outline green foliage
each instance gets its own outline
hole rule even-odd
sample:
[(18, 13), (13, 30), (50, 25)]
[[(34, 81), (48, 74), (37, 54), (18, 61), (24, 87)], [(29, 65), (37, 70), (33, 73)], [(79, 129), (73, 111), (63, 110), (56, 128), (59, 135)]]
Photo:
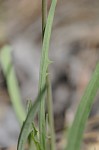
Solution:
[(36, 150), (41, 150), (41, 148), (39, 138), (38, 131), (34, 125), (33, 123), (32, 126), (32, 132), (30, 134), (30, 140), (33, 144), (34, 142), (34, 147), (32, 143), (31, 149), (33, 149), (35, 147)]
[(3, 72), (5, 76), (7, 84), (9, 95), (15, 111), (21, 125), (22, 125), (22, 123), (25, 119), (26, 116), (25, 111), (21, 102), (21, 99), (19, 89), (18, 83), (16, 78), (14, 68), (12, 64), (11, 53), (11, 47), (6, 45), (6, 46), (2, 48), (0, 55), (0, 61), (2, 66)]
[(88, 85), (85, 91), (84, 95), (81, 100), (80, 104), (79, 104), (77, 112), (69, 134), (67, 148), (66, 150), (80, 150), (81, 143), (82, 139), (85, 126), (87, 119), (91, 110), (92, 105), (98, 89), (99, 89), (99, 62), (94, 73), (91, 80)]
[(47, 102), (48, 116), (49, 120), (50, 134), (51, 138), (50, 139), (51, 143), (50, 141), (51, 145), (50, 143), (51, 149), (51, 150), (55, 150), (56, 149), (55, 140), (56, 142), (55, 137), (54, 123), (53, 112), (53, 106), (52, 97), (51, 84), (49, 77), (49, 73), (47, 76), (46, 84), (47, 82)]
[[(46, 26), (45, 32), (43, 32), (44, 36), (43, 43), (42, 51), (41, 64), (40, 74), (39, 89), (39, 95), (36, 101), (32, 107), (30, 103), (29, 103), (28, 107), (28, 111), (26, 119), (23, 124), (18, 141), (18, 144), (17, 149), (19, 150), (23, 150), (27, 139), (31, 142), (29, 143), (34, 143), (36, 149), (38, 150), (45, 149), (46, 134), (45, 121), (45, 96), (46, 94), (44, 90), (43, 92), (44, 87), (46, 84), (46, 79), (48, 66), (50, 63), (49, 59), (48, 58), (48, 52), (50, 39), (51, 33), (52, 25), (55, 9), (56, 4), (57, 0), (52, 0), (52, 3), (50, 9)], [(6, 77), (8, 88), (9, 94), (13, 104), (14, 108), (19, 119), (21, 123), (22, 123), (25, 118), (25, 114), (22, 106), (21, 101), (18, 84), (16, 79), (15, 76), (14, 70), (12, 66), (11, 56), (10, 51), (11, 47), (9, 46), (7, 46), (2, 49), (1, 58), (1, 62), (4, 73)], [(40, 127), (41, 131), (39, 135), (41, 140), (41, 142), (39, 142), (39, 138), (37, 141), (37, 138), (36, 129), (33, 124), (33, 119), (37, 109), (39, 105), (39, 103), (41, 103), (40, 116)], [(46, 1), (45, 1), (46, 3), (48, 2)], [(32, 148), (31, 146), (30, 149)]]
[(31, 132), (35, 129), (34, 128), (32, 123), (35, 115), (37, 111), (38, 106), (39, 108), (40, 101), (45, 93), (46, 89), (45, 91), (45, 87), (38, 96), (37, 100), (34, 102), (33, 107), (32, 105), (27, 115), (26, 120), (25, 120), (21, 129), (20, 136), (19, 135), (17, 150), (24, 150), (24, 148), (26, 141), (27, 140), (30, 133), (33, 133)]
[[(51, 62), (49, 59), (48, 54), (49, 47), (51, 34), (52, 26), (57, 0), (52, 0), (51, 6), (49, 12), (48, 17), (46, 22), (47, 13), (46, 9), (47, 4), (47, 0), (42, 0), (42, 7), (43, 5), (42, 12), (42, 37), (43, 41), (40, 68), (39, 89), (39, 93), (37, 99), (33, 105), (30, 101), (28, 104), (27, 116), (25, 121), (24, 122), (22, 121), (25, 119), (25, 112), (21, 103), (21, 99), (18, 84), (15, 75), (14, 69), (12, 65), (10, 50), (11, 50), (11, 47), (7, 46), (4, 47), (0, 55), (0, 59), (4, 74), (6, 78), (8, 89), (9, 94), (14, 108), (21, 124), (22, 122), (23, 122), (23, 127), (22, 125), (21, 131), (19, 136), (17, 150), (24, 150), (24, 147), (27, 140), (29, 144), (29, 150), (46, 150), (47, 148), (46, 141), (47, 135), (46, 130), (45, 109), (45, 97), (47, 96), (48, 102), (47, 100), (48, 106), (48, 117), (51, 130), (52, 129), (50, 134), (51, 140), (51, 150), (55, 150), (55, 137), (54, 133), (53, 120), (52, 115), (53, 117), (52, 108), (52, 102), (51, 87), (50, 82), (48, 76), (48, 67)], [(94, 73), (86, 89), (83, 97), (82, 98), (75, 116), (74, 121), (71, 128), (69, 133), (67, 146), (66, 150), (80, 150), (83, 134), (86, 122), (88, 117), (96, 94), (99, 87), (99, 62)], [(39, 126), (40, 130), (39, 133), (33, 122), (35, 120), (33, 120), (38, 109), (39, 108), (40, 108), (39, 113)], [(47, 93), (46, 90), (45, 85), (47, 85)]]
[[(39, 137), (39, 133), (35, 126), (33, 122), (32, 123), (31, 131), (28, 137), (29, 149), (30, 150), (32, 150), (33, 147), (35, 150), (41, 150), (40, 146)], [(31, 100), (27, 102), (27, 115), (29, 112), (32, 107), (32, 101)]]
[[(51, 6), (49, 12), (47, 20), (46, 27), (44, 33), (43, 44), (42, 49), (42, 53), (40, 67), (40, 72), (39, 87), (39, 91), (42, 91), (42, 89), (46, 83), (46, 78), (47, 74), (48, 66), (51, 62), (49, 61), (48, 54), (50, 40), (51, 34), (52, 25), (55, 11), (55, 7), (56, 7), (57, 0), (52, 0)], [(45, 150), (45, 141), (46, 137), (45, 124), (45, 100), (46, 92), (45, 94), (42, 98), (41, 104), (40, 105), (39, 120), (40, 136), (40, 142), (42, 150)]]

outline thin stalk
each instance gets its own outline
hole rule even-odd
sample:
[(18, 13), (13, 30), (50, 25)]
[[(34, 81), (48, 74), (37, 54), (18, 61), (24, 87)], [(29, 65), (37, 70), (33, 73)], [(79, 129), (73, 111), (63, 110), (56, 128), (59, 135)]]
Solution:
[(54, 124), (53, 113), (53, 109), (52, 96), (51, 84), (49, 76), (49, 73), (46, 78), (47, 86), (47, 102), (48, 108), (47, 106), (48, 110), (48, 114), (49, 120), (50, 129), (51, 141), (51, 150), (55, 150), (56, 149), (55, 144), (55, 135)]
[[(52, 0), (52, 1), (49, 12), (46, 24), (45, 23), (45, 27), (44, 24), (42, 28), (45, 30), (41, 31), (45, 33), (41, 34), (45, 36), (44, 37), (42, 36), (43, 37), (42, 52), (40, 66), (40, 70), (39, 85), (39, 91), (40, 93), (46, 84), (46, 79), (48, 67), (51, 62), (48, 57), (48, 53), (50, 40), (52, 27), (53, 20), (56, 6), (57, 0)], [(42, 150), (45, 150), (46, 148), (45, 149), (46, 145), (45, 147), (46, 136), (46, 132), (45, 128), (46, 130), (45, 121), (45, 104), (46, 92), (43, 96), (41, 101), (43, 102), (40, 103), (39, 118), (39, 123), (40, 139), (40, 143)], [(43, 4), (42, 9), (43, 7), (42, 11), (43, 11), (46, 10), (43, 8), (47, 8), (48, 7), (44, 4), (47, 4), (47, 2), (45, 2), (42, 0), (43, 1), (42, 6)], [(48, 14), (44, 15), (47, 16), (47, 15)], [(44, 14), (43, 12), (42, 14)], [(45, 18), (44, 16), (43, 18)], [(47, 13), (47, 10), (46, 11)]]
[[(45, 131), (46, 126), (45, 123), (46, 125), (45, 120), (45, 97), (42, 102), (40, 104), (40, 110), (39, 119), (39, 123), (40, 137), (40, 142), (42, 150), (45, 150), (46, 140), (45, 142), (46, 136), (45, 138), (46, 134), (46, 129)], [(42, 0), (42, 42), (43, 42), (45, 30), (47, 17), (47, 0)]]
[(42, 41), (43, 41), (45, 30), (47, 18), (47, 0), (42, 0)]

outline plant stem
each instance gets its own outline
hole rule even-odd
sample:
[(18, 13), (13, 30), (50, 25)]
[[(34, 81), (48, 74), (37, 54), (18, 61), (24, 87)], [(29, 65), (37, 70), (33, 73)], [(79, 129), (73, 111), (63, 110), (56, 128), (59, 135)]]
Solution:
[[(47, 89), (47, 100), (48, 108), (47, 106), (48, 110), (49, 122), (50, 127), (51, 131), (50, 129), (51, 139), (51, 150), (55, 150), (55, 139), (54, 124), (53, 114), (52, 101), (52, 94), (50, 81), (49, 76), (48, 72), (49, 74), (48, 68), (47, 70), (47, 75), (46, 79)], [(43, 40), (45, 31), (47, 16), (47, 0), (42, 0), (42, 42)]]
[(47, 17), (47, 0), (42, 0), (42, 41), (43, 41), (45, 30)]
[[(42, 25), (42, 29), (45, 29), (41, 32), (45, 32), (42, 35), (42, 42), (43, 40), (42, 48), (42, 52), (40, 66), (40, 70), (39, 85), (39, 91), (40, 93), (46, 84), (46, 79), (48, 67), (51, 62), (50, 61), (48, 57), (48, 53), (50, 40), (52, 27), (53, 20), (56, 6), (57, 0), (52, 0), (51, 6), (50, 7), (49, 14), (47, 20), (47, 22), (46, 23)], [(46, 141), (46, 133), (45, 118), (45, 103), (46, 93), (45, 93), (42, 98), (40, 105), (39, 116), (39, 125), (40, 137), (40, 141), (41, 149), (44, 150), (46, 149), (45, 143)], [(43, 16), (46, 16), (47, 16), (47, 8), (46, 4), (47, 6), (47, 1), (42, 0), (42, 11), (46, 11), (46, 15)], [(43, 17), (43, 22), (45, 22), (44, 19), (46, 17)], [(45, 13), (43, 12), (42, 14), (42, 15)]]
[(49, 73), (46, 78), (47, 86), (47, 100), (48, 108), (47, 106), (48, 110), (48, 114), (49, 120), (50, 129), (51, 141), (51, 150), (55, 150), (56, 149), (55, 144), (55, 135), (54, 124), (53, 113), (53, 109), (52, 96), (51, 84), (49, 76)]
[[(40, 137), (40, 142), (42, 150), (45, 150), (45, 146), (46, 132), (45, 127), (46, 129), (45, 125), (46, 127), (45, 122), (45, 99), (43, 99), (43, 100), (40, 104), (40, 110), (39, 119), (39, 123)], [(45, 30), (47, 17), (47, 0), (42, 0), (42, 42), (43, 42)], [(40, 90), (41, 92), (41, 87)]]

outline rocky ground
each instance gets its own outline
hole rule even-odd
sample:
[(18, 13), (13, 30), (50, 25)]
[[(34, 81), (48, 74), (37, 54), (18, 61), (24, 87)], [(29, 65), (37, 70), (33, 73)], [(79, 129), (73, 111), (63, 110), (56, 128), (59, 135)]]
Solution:
[[(55, 121), (56, 131), (58, 132), (57, 137), (61, 137), (60, 133), (64, 126), (69, 126), (72, 122), (73, 118), (82, 95), (87, 84), (91, 77), (92, 73), (99, 58), (99, 1), (97, 0), (91, 1), (93, 0), (74, 0), (62, 0), (59, 1), (56, 9), (55, 18), (54, 22), (50, 48), (50, 58), (53, 62), (50, 67), (50, 75), (52, 83), (54, 110)], [(27, 17), (27, 20), (21, 16), (18, 21), (13, 17), (13, 23), (11, 20), (7, 22), (10, 28), (10, 30), (4, 26), (6, 28), (2, 29), (2, 22), (0, 22), (0, 31), (7, 34), (1, 34), (3, 38), (3, 44), (8, 41), (11, 45), (13, 50), (12, 53), (13, 64), (15, 68), (17, 78), (19, 83), (22, 100), (24, 107), (26, 107), (26, 102), (28, 98), (34, 100), (37, 95), (38, 87), (39, 72), (39, 68), (41, 49), (41, 19), (38, 15), (40, 11), (37, 6), (36, 13), (35, 13), (38, 17), (35, 17), (34, 13), (26, 9), (27, 4), (25, 0), (22, 0), (19, 6), (16, 1), (17, 7), (12, 8), (17, 8), (9, 11), (10, 16), (11, 18), (11, 13), (15, 11), (18, 17), (17, 9), (20, 5), (20, 11), (23, 10), (23, 14), (19, 13), (19, 17), (21, 14), (25, 17)], [(7, 90), (4, 77), (2, 74), (2, 70), (1, 68), (0, 81), (0, 146), (3, 147), (14, 145), (16, 145), (20, 127), (19, 126), (18, 121), (13, 108), (11, 104), (9, 96)], [(88, 124), (88, 129), (84, 137), (84, 141), (85, 145), (84, 150), (98, 149), (99, 137), (98, 133), (99, 123), (98, 118), (99, 112), (98, 108), (99, 104), (99, 98), (98, 93), (90, 115), (91, 118)], [(58, 147), (64, 145), (64, 138), (61, 138), (60, 142), (58, 141)], [(15, 5), (13, 2), (12, 5), (4, 4), (4, 9), (6, 5), (9, 10), (9, 6)], [(34, 15), (34, 19), (32, 22), (32, 15)], [(4, 20), (3, 25), (6, 25)], [(11, 30), (11, 26), (13, 30), (13, 33)], [(30, 12), (27, 16), (27, 12)], [(24, 29), (21, 27), (24, 26)], [(28, 5), (30, 7), (29, 2)], [(20, 27), (18, 30), (18, 26)]]

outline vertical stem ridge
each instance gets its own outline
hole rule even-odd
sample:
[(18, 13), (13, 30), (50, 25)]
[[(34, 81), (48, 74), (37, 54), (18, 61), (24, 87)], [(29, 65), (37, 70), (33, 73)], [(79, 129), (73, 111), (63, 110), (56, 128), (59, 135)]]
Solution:
[[(50, 40), (52, 27), (53, 20), (56, 6), (57, 0), (52, 0), (52, 1), (49, 12), (48, 19), (47, 16), (47, 0), (42, 0), (42, 40), (43, 44), (42, 47), (42, 51), (40, 67), (40, 71), (39, 86), (39, 91), (40, 93), (45, 85), (46, 83), (47, 85), (46, 79), (48, 71), (48, 66), (50, 63), (49, 59), (48, 58), (48, 53)], [(39, 122), (40, 140), (41, 150), (45, 150), (46, 148), (46, 133), (45, 116), (45, 103), (46, 93), (45, 93), (42, 98), (42, 100), (40, 104), (39, 117)], [(47, 22), (46, 20), (47, 18)]]
[[(40, 105), (40, 110), (39, 119), (39, 123), (40, 137), (40, 141), (42, 150), (45, 150), (45, 145), (46, 145), (45, 141), (46, 137), (45, 138), (46, 133), (45, 128), (46, 124), (45, 126), (45, 100), (44, 98)], [(42, 0), (42, 42), (43, 42), (46, 25), (47, 15), (47, 0)]]
[(47, 15), (47, 0), (42, 0), (42, 41), (43, 41), (45, 29), (46, 25)]
[(48, 107), (48, 112), (49, 122), (50, 128), (51, 142), (51, 150), (55, 150), (56, 149), (55, 144), (55, 134), (54, 125), (53, 112), (53, 107), (52, 96), (51, 83), (49, 76), (49, 73), (46, 78), (47, 86), (47, 103), (48, 105), (47, 109)]

